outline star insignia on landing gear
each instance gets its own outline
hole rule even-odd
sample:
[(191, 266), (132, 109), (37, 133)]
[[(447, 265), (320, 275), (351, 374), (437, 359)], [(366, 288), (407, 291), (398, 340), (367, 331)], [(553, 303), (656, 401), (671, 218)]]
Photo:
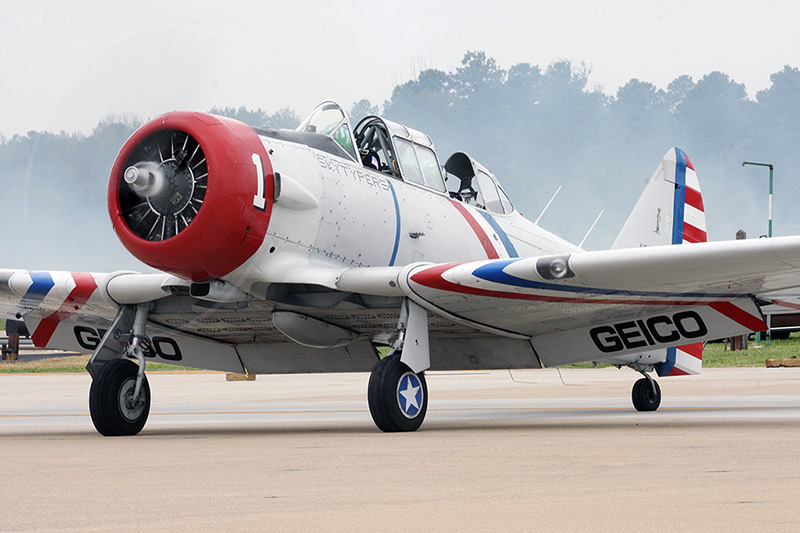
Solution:
[(419, 412), (422, 398), (422, 389), (419, 379), (414, 375), (409, 373), (402, 377), (398, 390), (400, 406), (403, 412), (408, 416), (413, 417)]

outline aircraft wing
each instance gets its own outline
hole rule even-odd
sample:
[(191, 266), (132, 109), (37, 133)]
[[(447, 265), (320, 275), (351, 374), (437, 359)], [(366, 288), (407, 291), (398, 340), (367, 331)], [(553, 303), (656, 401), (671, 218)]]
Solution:
[[(273, 373), (370, 371), (378, 359), (370, 341), (388, 344), (396, 333), (403, 295), (396, 282), (403, 268), (375, 268), (359, 278), (363, 281), (358, 294), (337, 290), (334, 282), (346, 268), (332, 269), (316, 267), (300, 260), (287, 262), (267, 274), (268, 283), (261, 282), (249, 287), (247, 294), (218, 281), (196, 284), (166, 273), (143, 274), (134, 272), (90, 273), (53, 271), (0, 270), (0, 318), (24, 321), (36, 346), (89, 353), (96, 350), (106, 334), (128, 335), (127, 331), (115, 323), (123, 310), (142, 304), (149, 305), (146, 357), (161, 362), (229, 372)], [(447, 351), (459, 351), (459, 357), (473, 349), (478, 356), (489, 346), (508, 346), (510, 342), (435, 315), (429, 320), (429, 331), (434, 343), (442, 342), (442, 356), (447, 360)], [(458, 367), (458, 359), (438, 365), (446, 369)], [(396, 287), (378, 288), (388, 277)], [(497, 365), (510, 365), (498, 360)]]
[[(0, 316), (24, 319), (37, 345), (92, 351), (111, 327), (120, 307), (151, 303), (149, 332), (153, 357), (169, 362), (219, 370), (265, 372), (368, 370), (376, 359), (368, 340), (389, 343), (396, 331), (402, 297), (407, 297), (429, 311), (428, 332), (436, 348), (432, 368), (458, 368), (469, 349), (480, 367), (518, 366), (520, 359), (504, 360), (501, 353), (535, 349), (538, 362), (532, 356), (530, 366), (553, 366), (577, 361), (598, 360), (693, 342), (700, 338), (719, 338), (766, 328), (753, 297), (800, 286), (800, 237), (705, 243), (443, 264), (417, 263), (402, 267), (365, 267), (313, 274), (304, 285), (303, 276), (273, 281), (268, 292), (212, 301), (192, 293), (192, 283), (168, 274), (37, 272), (0, 270)], [(332, 339), (327, 351), (287, 339), (287, 331), (304, 333), (326, 324), (334, 327), (322, 334)], [(308, 318), (313, 321), (283, 327), (275, 318), (276, 311), (295, 321)], [(480, 360), (481, 354), (495, 359)]]
[[(509, 337), (530, 338), (540, 360), (546, 366), (598, 359), (740, 334), (766, 328), (753, 296), (800, 285), (800, 237), (768, 239), (637, 248), (524, 258), (488, 260), (462, 263), (415, 265), (405, 270), (398, 280), (405, 294), (429, 311), (457, 322)], [(363, 276), (363, 286), (376, 285), (373, 274), (366, 268), (366, 272), (350, 271), (343, 275), (340, 284), (352, 290)]]
[[(172, 309), (183, 294), (188, 295), (190, 282), (165, 273), (143, 274), (133, 272), (91, 273), (50, 271), (0, 270), (0, 318), (24, 321), (35, 346), (91, 353), (95, 350), (106, 333), (119, 326), (115, 321), (121, 309), (143, 304)], [(232, 346), (218, 339), (198, 335), (186, 328), (175, 328), (163, 323), (152, 323), (149, 329), (148, 356), (165, 362), (206, 368), (242, 372), (242, 366)], [(202, 318), (200, 314), (194, 313), (195, 317)]]

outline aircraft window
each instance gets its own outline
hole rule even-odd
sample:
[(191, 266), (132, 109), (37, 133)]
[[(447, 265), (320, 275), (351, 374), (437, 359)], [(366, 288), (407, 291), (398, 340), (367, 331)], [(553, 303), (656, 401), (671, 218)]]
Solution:
[(356, 160), (356, 152), (352, 141), (352, 137), (347, 123), (343, 123), (332, 136), (335, 141), (341, 146)]
[(473, 181), (475, 173), (474, 166), (470, 157), (466, 154), (462, 152), (456, 152), (447, 159), (445, 166), (446, 179), (449, 192), (451, 197), (475, 206), (478, 192), (475, 188)]
[(500, 195), (500, 199), (505, 213), (507, 214), (512, 213), (514, 209), (512, 204), (510, 200), (504, 191), (502, 187), (499, 186), (498, 188)]
[(492, 178), (482, 171), (478, 171), (475, 181), (477, 182), (478, 187), (482, 201), (479, 198), (479, 205), (481, 205), (487, 210), (491, 212), (503, 214), (504, 212), (503, 206), (497, 189)]
[(363, 165), (374, 169), (374, 155), (378, 158), (378, 170), (384, 173), (394, 176), (399, 177), (399, 172), (392, 151), (392, 147), (385, 130), (381, 124), (377, 121), (366, 125), (364, 128), (357, 132), (357, 142)]
[(351, 158), (357, 161), (357, 156), (350, 131), (345, 114), (337, 104), (330, 102), (321, 105), (316, 109), (310, 115), (295, 131), (317, 133), (329, 136), (340, 145)]
[(415, 154), (413, 144), (400, 138), (395, 137), (395, 144), (397, 148), (398, 158), (399, 159), (403, 174), (405, 180), (424, 185), (425, 181), (421, 172), (420, 167)]
[(345, 117), (341, 109), (336, 104), (326, 104), (316, 109), (296, 130), (299, 131), (318, 133), (328, 135), (332, 133), (342, 121)]
[(445, 191), (445, 186), (438, 161), (434, 152), (427, 148), (415, 144), (414, 147), (422, 172), (426, 185), (431, 188), (441, 191)]
[(455, 198), (466, 203), (475, 204), (477, 193), (472, 183), (472, 174), (463, 179), (459, 174), (457, 174), (447, 169), (445, 171), (448, 191), (451, 198)]
[(449, 157), (445, 164), (446, 179), (451, 198), (457, 199), (465, 203), (500, 214), (513, 213), (513, 207), (507, 195), (491, 174), (464, 152), (456, 152)]

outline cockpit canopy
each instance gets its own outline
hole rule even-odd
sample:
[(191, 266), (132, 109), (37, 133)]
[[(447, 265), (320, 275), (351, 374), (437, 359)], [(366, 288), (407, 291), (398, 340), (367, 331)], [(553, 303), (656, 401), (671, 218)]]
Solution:
[(364, 164), (399, 178), (442, 192), (446, 190), (441, 169), (432, 140), (426, 134), (379, 117), (371, 116), (362, 120), (355, 128), (355, 139)]
[(337, 102), (329, 101), (325, 101), (316, 108), (295, 130), (301, 132), (317, 133), (329, 136), (340, 145), (350, 158), (356, 161), (358, 160), (348, 118)]
[(445, 165), (448, 187), (451, 196), (465, 202), (494, 213), (503, 214), (510, 214), (514, 209), (508, 197), (492, 173), (466, 153), (462, 152), (455, 152), (448, 159)]
[(492, 173), (466, 153), (458, 151), (449, 157), (444, 167), (440, 165), (433, 142), (426, 134), (391, 121), (375, 116), (363, 118), (353, 130), (345, 113), (336, 102), (326, 101), (319, 105), (295, 131), (326, 135), (334, 140), (345, 156), (367, 167), (405, 181), (443, 193), (449, 193), (450, 197), (494, 213), (505, 214), (513, 212), (512, 204)]

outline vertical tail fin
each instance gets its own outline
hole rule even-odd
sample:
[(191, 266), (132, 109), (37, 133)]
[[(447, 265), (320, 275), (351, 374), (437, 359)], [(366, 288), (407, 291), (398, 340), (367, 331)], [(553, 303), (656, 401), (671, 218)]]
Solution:
[(647, 185), (613, 245), (611, 249), (702, 242), (706, 242), (706, 223), (703, 202), (698, 179), (689, 157), (680, 148), (672, 148), (665, 155)]
[[(690, 158), (680, 148), (672, 148), (665, 155), (646, 187), (611, 248), (626, 248), (703, 242), (707, 241), (705, 213), (699, 182)], [(701, 342), (665, 350), (665, 361), (654, 366), (659, 376), (696, 374), (701, 371), (703, 346)]]

